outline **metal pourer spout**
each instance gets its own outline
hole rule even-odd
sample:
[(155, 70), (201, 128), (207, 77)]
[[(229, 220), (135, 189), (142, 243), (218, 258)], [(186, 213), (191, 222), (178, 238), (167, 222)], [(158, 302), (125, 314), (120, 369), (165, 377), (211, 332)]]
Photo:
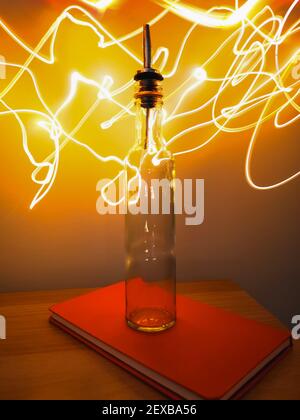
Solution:
[(150, 28), (149, 24), (146, 24), (145, 26), (144, 24), (143, 41), (144, 63), (144, 70), (150, 70), (152, 66), (152, 54), (151, 39)]
[(152, 68), (152, 51), (151, 40), (150, 27), (147, 23), (145, 26), (144, 24), (143, 39), (143, 46), (144, 64), (144, 68), (138, 71), (134, 78), (139, 84), (138, 92), (135, 94), (136, 99), (141, 99), (141, 107), (149, 109), (155, 107), (156, 103), (160, 100), (162, 100), (162, 90), (160, 82), (164, 79), (160, 72)]

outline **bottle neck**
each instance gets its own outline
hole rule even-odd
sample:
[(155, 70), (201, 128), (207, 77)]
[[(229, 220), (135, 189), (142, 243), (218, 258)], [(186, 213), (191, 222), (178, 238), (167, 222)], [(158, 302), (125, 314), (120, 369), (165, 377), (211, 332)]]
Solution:
[(136, 141), (139, 146), (150, 154), (155, 154), (164, 146), (162, 132), (162, 126), (163, 112), (162, 101), (158, 101), (154, 106), (149, 108), (143, 107), (140, 99), (136, 99)]

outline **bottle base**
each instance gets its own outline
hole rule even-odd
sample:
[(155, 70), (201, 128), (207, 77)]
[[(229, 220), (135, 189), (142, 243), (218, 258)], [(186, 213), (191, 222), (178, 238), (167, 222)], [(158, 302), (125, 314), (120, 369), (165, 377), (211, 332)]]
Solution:
[(133, 312), (130, 315), (127, 319), (127, 323), (129, 327), (137, 331), (150, 333), (161, 332), (167, 330), (171, 328), (175, 325), (176, 321), (173, 316), (167, 311), (163, 309), (157, 308), (148, 308), (144, 309), (140, 309)]

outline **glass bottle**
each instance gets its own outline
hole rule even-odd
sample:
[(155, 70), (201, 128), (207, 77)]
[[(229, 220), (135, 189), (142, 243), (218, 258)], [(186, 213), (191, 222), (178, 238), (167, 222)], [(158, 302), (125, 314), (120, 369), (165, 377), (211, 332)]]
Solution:
[(156, 332), (165, 330), (173, 326), (176, 320), (176, 275), (174, 189), (175, 169), (173, 156), (167, 149), (162, 135), (163, 99), (161, 83), (163, 76), (146, 64), (144, 69), (138, 72), (136, 76), (137, 88), (135, 97), (136, 113), (136, 142), (129, 155), (126, 169), (127, 179), (126, 248), (126, 317), (128, 325), (134, 329), (146, 332)]

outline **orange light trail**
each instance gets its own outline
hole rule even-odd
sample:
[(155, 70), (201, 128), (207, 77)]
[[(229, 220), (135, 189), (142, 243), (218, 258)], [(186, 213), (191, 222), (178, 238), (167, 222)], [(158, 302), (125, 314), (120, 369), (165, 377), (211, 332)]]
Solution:
[[(159, 68), (166, 78), (172, 78), (176, 75), (186, 47), (193, 32), (199, 26), (208, 26), (214, 28), (233, 27), (233, 31), (221, 45), (212, 54), (207, 61), (192, 69), (190, 75), (184, 83), (175, 90), (181, 95), (175, 106), (166, 113), (164, 120), (165, 125), (179, 118), (187, 118), (211, 107), (211, 118), (193, 125), (179, 132), (165, 143), (169, 145), (185, 137), (189, 133), (206, 126), (215, 127), (214, 133), (195, 147), (187, 147), (174, 155), (185, 155), (201, 149), (211, 143), (221, 132), (242, 132), (253, 129), (246, 159), (245, 170), (247, 180), (251, 187), (262, 190), (277, 188), (300, 176), (300, 171), (285, 179), (272, 185), (260, 186), (253, 181), (250, 169), (254, 146), (258, 139), (259, 130), (262, 124), (272, 119), (277, 129), (289, 126), (299, 120), (300, 116), (299, 106), (296, 101), (300, 91), (300, 78), (285, 86), (285, 81), (300, 54), (300, 48), (280, 66), (278, 59), (278, 49), (294, 34), (300, 31), (300, 19), (285, 31), (285, 26), (288, 18), (299, 4), (299, 0), (294, 0), (283, 17), (276, 15), (269, 5), (257, 11), (259, 0), (250, 0), (240, 7), (237, 0), (235, 9), (215, 7), (207, 11), (191, 8), (178, 1), (165, 0), (163, 11), (150, 22), (153, 27), (169, 13), (174, 13), (184, 19), (191, 20), (192, 24), (182, 41), (170, 71), (166, 71), (169, 61), (169, 49), (163, 46), (156, 50), (153, 61), (160, 64)], [(121, 160), (117, 155), (103, 156), (76, 138), (77, 133), (90, 117), (102, 101), (112, 101), (120, 110), (108, 120), (99, 122), (100, 129), (108, 130), (121, 119), (134, 116), (133, 103), (125, 104), (118, 100), (118, 96), (132, 87), (133, 82), (129, 81), (117, 89), (113, 90), (114, 80), (110, 75), (104, 75), (101, 81), (90, 79), (76, 71), (70, 73), (69, 92), (56, 110), (51, 110), (41, 93), (36, 77), (30, 67), (34, 60), (38, 60), (47, 65), (55, 64), (55, 48), (58, 32), (64, 21), (68, 20), (78, 27), (87, 27), (96, 34), (100, 50), (116, 45), (138, 64), (142, 65), (142, 60), (126, 46), (126, 41), (140, 35), (142, 28), (116, 39), (102, 24), (83, 7), (74, 5), (65, 9), (41, 39), (36, 48), (32, 49), (0, 19), (0, 28), (8, 34), (13, 41), (29, 54), (25, 64), (9, 63), (0, 58), (0, 67), (12, 67), (18, 70), (17, 74), (0, 93), (0, 102), (5, 110), (0, 112), (0, 116), (14, 115), (21, 129), (23, 148), (30, 161), (35, 168), (32, 174), (32, 181), (40, 187), (30, 206), (32, 208), (45, 198), (54, 185), (59, 166), (61, 152), (68, 142), (72, 142), (90, 153), (93, 157), (102, 162), (116, 162), (120, 167), (120, 172), (112, 182), (117, 181), (122, 176), (127, 158)], [(82, 117), (72, 131), (68, 132), (63, 126), (59, 115), (75, 100), (79, 85), (93, 87), (97, 92), (97, 99), (90, 108)], [(22, 114), (31, 114), (39, 117), (38, 127), (48, 134), (53, 144), (54, 151), (41, 162), (36, 161), (29, 147), (27, 131), (22, 119)], [(43, 112), (32, 109), (14, 109), (6, 100), (7, 94), (15, 88), (17, 82), (25, 74), (30, 77), (37, 96), (43, 108)], [(199, 85), (219, 84), (218, 92), (196, 108), (180, 113), (181, 105), (192, 96)], [(207, 70), (210, 63), (217, 62), (218, 57), (234, 39), (233, 53), (235, 57), (224, 77), (215, 79)], [(241, 100), (231, 107), (221, 107), (222, 97), (226, 91), (250, 79), (251, 83)], [(262, 105), (263, 109), (258, 119), (242, 126), (228, 127), (239, 118)], [(280, 118), (283, 112), (288, 106), (292, 106), (298, 114), (289, 120), (282, 122)], [(267, 54), (272, 54), (277, 67), (273, 73), (267, 70)], [(286, 99), (283, 104), (274, 109), (270, 106), (273, 99), (279, 96)], [(100, 8), (109, 7), (114, 1), (86, 2)], [(160, 150), (150, 150), (155, 165), (160, 163)], [(42, 49), (50, 42), (49, 56), (41, 54)], [(47, 173), (43, 179), (38, 179), (38, 173), (47, 168)], [(166, 99), (166, 103), (176, 93), (172, 91)], [(139, 168), (132, 167), (139, 179)], [(104, 197), (107, 186), (101, 190)]]

